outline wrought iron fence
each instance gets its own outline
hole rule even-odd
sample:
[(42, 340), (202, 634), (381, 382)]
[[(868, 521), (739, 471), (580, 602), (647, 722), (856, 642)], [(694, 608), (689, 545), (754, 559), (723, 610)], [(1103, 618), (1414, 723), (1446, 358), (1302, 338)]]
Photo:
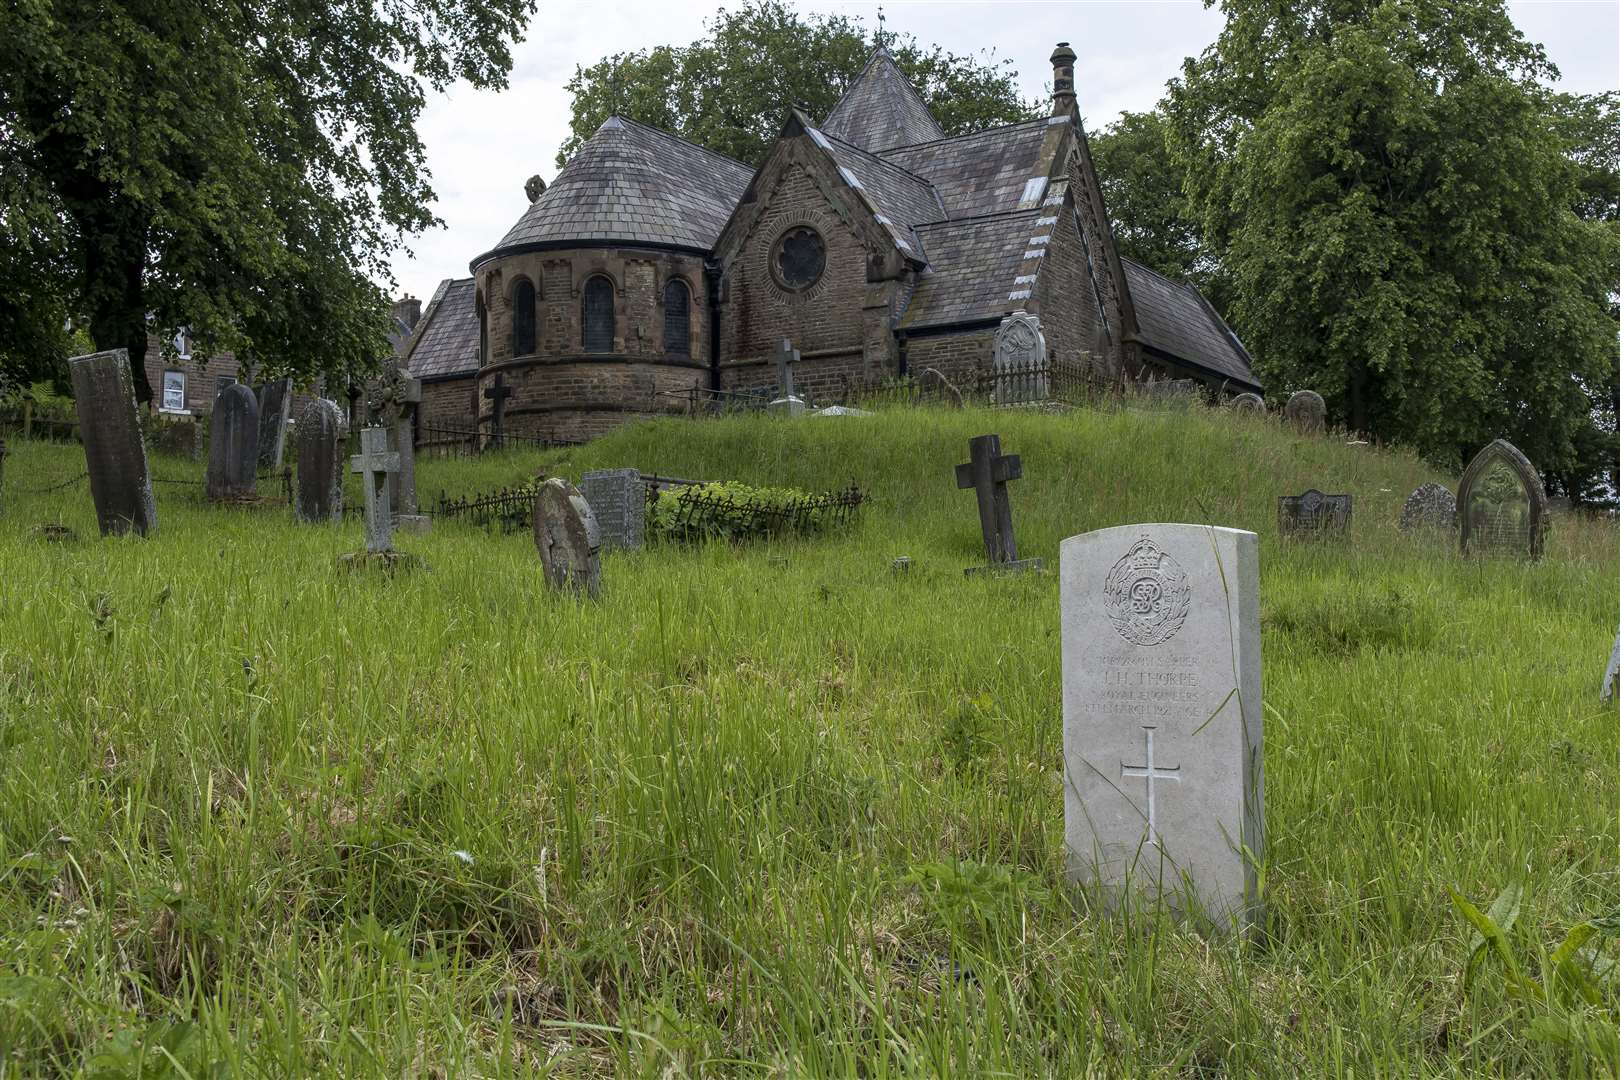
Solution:
[(776, 535), (786, 532), (813, 532), (845, 524), (865, 500), (865, 494), (855, 486), (836, 492), (779, 499), (738, 496), (720, 486), (689, 486), (674, 495), (671, 518), (659, 524), (659, 531), (673, 539), (699, 539), (707, 537), (741, 538)]
[(567, 442), (536, 436), (504, 432), (498, 436), (477, 428), (434, 423), (422, 424), (418, 430), (416, 452), (418, 457), (437, 458), (462, 458), (479, 456), (484, 453), (506, 449), (548, 449), (571, 444)]
[(439, 518), (458, 520), (486, 528), (497, 525), (503, 532), (521, 532), (531, 527), (534, 504), (541, 481), (537, 480), (526, 484), (452, 499), (442, 491), (437, 502), (427, 510), (429, 515)]

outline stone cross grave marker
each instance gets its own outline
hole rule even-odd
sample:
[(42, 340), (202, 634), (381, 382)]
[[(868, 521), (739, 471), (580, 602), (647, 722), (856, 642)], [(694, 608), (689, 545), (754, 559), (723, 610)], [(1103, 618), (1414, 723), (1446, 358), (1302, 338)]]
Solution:
[(146, 453), (136, 409), (127, 349), (118, 349), (71, 358), (69, 368), (92, 496), (96, 509), (99, 528), (103, 535), (123, 534), (132, 531), (145, 536), (157, 529), (157, 515)]
[(1325, 430), (1326, 414), (1325, 402), (1321, 395), (1312, 390), (1300, 390), (1292, 393), (1285, 406), (1285, 415), (1290, 424), (1299, 432), (1305, 434), (1320, 434)]
[(514, 393), (514, 389), (505, 384), (504, 374), (498, 373), (491, 385), (484, 388), (481, 396), (492, 402), (491, 433), (491, 445), (496, 448), (503, 447), (504, 423), (504, 415), (507, 401)]
[(352, 471), (361, 474), (365, 500), (365, 518), (368, 552), (381, 553), (390, 551), (393, 525), (389, 486), (390, 475), (398, 471), (400, 463), (399, 453), (388, 451), (388, 431), (379, 427), (367, 427), (360, 432), (360, 453), (351, 459)]
[(1001, 455), (999, 435), (991, 434), (970, 439), (970, 461), (956, 466), (956, 480), (958, 489), (975, 489), (987, 560), (986, 567), (970, 568), (965, 572), (971, 574), (997, 570), (1016, 571), (1040, 569), (1041, 559), (1018, 560), (1007, 483), (1022, 477), (1020, 455)]
[(1018, 310), (1002, 319), (995, 336), (993, 356), (993, 403), (998, 404), (1019, 404), (1046, 401), (1049, 391), (1045, 341), (1039, 317)]
[(1404, 533), (1416, 530), (1451, 530), (1456, 528), (1456, 499), (1448, 488), (1438, 483), (1428, 482), (1415, 489), (1404, 503), (1399, 521), (1399, 527)]
[(1111, 528), (1068, 538), (1062, 542), (1060, 594), (1063, 680), (1065, 833), (1070, 873), (1119, 902), (1127, 892), (1164, 900), (1173, 910), (1209, 918), (1215, 926), (1246, 925), (1258, 911), (1256, 864), (1263, 859), (1263, 780), (1258, 538), (1251, 532), (1199, 525), (1145, 524)]
[(399, 456), (399, 470), (390, 477), (391, 494), (395, 511), (395, 526), (414, 532), (425, 532), (430, 528), (431, 520), (418, 512), (414, 464), (415, 422), (417, 409), (422, 399), (422, 383), (404, 368), (389, 366), (385, 371), (377, 394), (376, 405), (384, 423), (391, 428), (391, 445)]
[(590, 472), (582, 477), (579, 490), (595, 515), (603, 542), (608, 548), (639, 549), (644, 545), (647, 499), (646, 488), (637, 469), (616, 469)]
[(242, 383), (233, 383), (222, 387), (215, 399), (210, 420), (210, 448), (205, 480), (205, 497), (211, 501), (238, 501), (256, 498), (256, 471), (260, 460), (261, 438), (260, 406), (251, 389)]
[(768, 404), (769, 411), (795, 417), (802, 415), (806, 408), (806, 403), (795, 394), (793, 367), (800, 359), (800, 352), (793, 347), (790, 339), (782, 338), (776, 353), (776, 360), (779, 384), (779, 396)]
[(1278, 530), (1281, 537), (1291, 539), (1341, 538), (1348, 535), (1352, 514), (1352, 495), (1327, 495), (1313, 488), (1300, 495), (1278, 497)]
[(1548, 513), (1548, 501), (1538, 473), (1521, 451), (1504, 439), (1497, 439), (1480, 451), (1461, 476), (1457, 494), (1460, 549), (1463, 554), (1506, 555), (1539, 559), (1542, 553)]
[(1616, 687), (1616, 679), (1620, 674), (1620, 630), (1616, 636), (1605, 672), (1600, 694), (1600, 701), (1605, 704), (1610, 703), (1614, 698)]
[(345, 432), (343, 412), (335, 402), (318, 398), (310, 401), (300, 413), (296, 434), (297, 482), (294, 507), (295, 519), (316, 524), (338, 524), (342, 522), (343, 502), (343, 464), (341, 446)]
[(541, 558), (546, 582), (555, 590), (583, 593), (593, 598), (600, 594), (600, 534), (592, 508), (577, 488), (562, 478), (551, 478), (544, 483), (536, 496), (533, 527), (535, 543)]
[(279, 470), (283, 463), (286, 434), (292, 401), (292, 382), (289, 378), (272, 381), (259, 387), (257, 392), (258, 418), (259, 425), (257, 439), (257, 467), (266, 470)]

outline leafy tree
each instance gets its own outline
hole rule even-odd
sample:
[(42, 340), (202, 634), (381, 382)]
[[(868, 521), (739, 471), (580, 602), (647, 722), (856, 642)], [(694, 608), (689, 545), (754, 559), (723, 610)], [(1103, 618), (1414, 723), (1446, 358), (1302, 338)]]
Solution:
[(876, 43), (881, 40), (947, 132), (955, 134), (1038, 116), (1039, 107), (1018, 97), (1011, 60), (960, 56), (879, 29), (870, 37), (861, 22), (844, 16), (800, 15), (779, 0), (765, 0), (734, 10), (721, 9), (706, 25), (707, 35), (692, 44), (613, 54), (587, 67), (578, 67), (566, 87), (573, 96), (570, 135), (556, 156), (559, 167), (612, 115), (620, 115), (665, 130), (744, 162), (757, 165), (777, 137), (785, 107), (799, 103), (814, 117), (824, 117), (863, 69)]
[(1556, 74), (1541, 49), (1522, 38), (1498, 0), (1315, 0), (1291, 5), (1262, 0), (1222, 0), (1227, 23), (1219, 39), (1172, 83), (1164, 106), (1189, 208), (1231, 279), (1231, 318), (1273, 388), (1315, 387), (1351, 428), (1413, 445), (1437, 460), (1455, 464), (1491, 437), (1504, 432), (1555, 475), (1602, 451), (1594, 429), (1594, 408), (1616, 365), (1616, 327), (1607, 310), (1620, 255), (1613, 223), (1580, 216), (1589, 170), (1581, 165), (1547, 82)]
[(164, 337), (186, 326), (202, 352), (232, 348), (264, 371), (307, 374), (359, 370), (386, 352), (385, 296), (372, 280), (389, 280), (387, 258), (403, 239), (435, 223), (423, 148), (415, 129), (427, 86), (440, 90), (458, 78), (480, 87), (503, 86), (511, 63), (509, 46), (534, 9), (534, 0), (298, 0), (224, 5), (192, 0), (15, 0), (0, 11), (0, 238), (0, 325), (12, 367), (18, 352), (60, 356), (64, 316), (82, 317), (97, 348), (128, 347), (141, 400), (151, 399), (142, 363), (149, 327)]

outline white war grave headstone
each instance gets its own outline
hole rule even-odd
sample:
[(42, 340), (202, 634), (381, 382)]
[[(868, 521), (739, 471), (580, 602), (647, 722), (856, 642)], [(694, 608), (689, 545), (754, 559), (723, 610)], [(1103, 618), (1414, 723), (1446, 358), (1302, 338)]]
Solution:
[(92, 497), (102, 535), (120, 535), (133, 531), (143, 536), (157, 530), (157, 516), (146, 451), (137, 413), (127, 349), (118, 349), (70, 358), (69, 368)]
[(1000, 323), (995, 338), (993, 356), (993, 403), (1000, 405), (1041, 402), (1047, 399), (1049, 391), (1045, 341), (1039, 317), (1018, 310), (1007, 316)]
[(1246, 926), (1259, 911), (1256, 864), (1263, 859), (1263, 758), (1257, 536), (1250, 532), (1191, 524), (1145, 524), (1111, 528), (1068, 538), (1061, 544), (1061, 603), (1064, 734), (1065, 837), (1071, 873), (1118, 904), (1139, 893), (1215, 927)]

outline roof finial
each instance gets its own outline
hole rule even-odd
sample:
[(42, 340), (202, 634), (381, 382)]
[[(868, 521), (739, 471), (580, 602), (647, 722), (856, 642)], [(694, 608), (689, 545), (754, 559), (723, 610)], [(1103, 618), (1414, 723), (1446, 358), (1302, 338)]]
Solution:
[(883, 7), (879, 3), (877, 13), (878, 29), (875, 36), (876, 44), (876, 51), (886, 53), (888, 52), (887, 44), (892, 39), (892, 35), (886, 30), (886, 17)]

